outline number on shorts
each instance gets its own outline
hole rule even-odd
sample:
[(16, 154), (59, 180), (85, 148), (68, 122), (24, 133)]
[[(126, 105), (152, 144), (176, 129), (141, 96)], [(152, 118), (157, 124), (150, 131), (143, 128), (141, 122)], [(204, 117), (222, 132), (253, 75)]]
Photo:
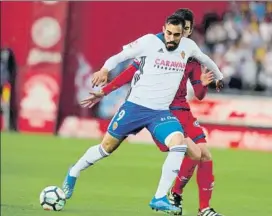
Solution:
[(124, 116), (125, 114), (125, 110), (121, 110), (118, 115), (117, 121), (121, 120)]

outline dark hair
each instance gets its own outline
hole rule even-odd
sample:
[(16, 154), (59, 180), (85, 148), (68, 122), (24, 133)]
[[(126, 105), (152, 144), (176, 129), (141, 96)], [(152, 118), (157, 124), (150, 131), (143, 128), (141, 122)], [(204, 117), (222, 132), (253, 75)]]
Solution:
[(193, 28), (194, 22), (194, 16), (193, 12), (189, 9), (185, 8), (181, 8), (177, 10), (172, 14), (177, 17), (178, 17), (183, 20), (187, 20), (191, 22), (191, 28)]
[(183, 28), (185, 25), (185, 20), (180, 17), (177, 15), (173, 14), (173, 15), (168, 16), (165, 22), (166, 24), (179, 25), (181, 24)]

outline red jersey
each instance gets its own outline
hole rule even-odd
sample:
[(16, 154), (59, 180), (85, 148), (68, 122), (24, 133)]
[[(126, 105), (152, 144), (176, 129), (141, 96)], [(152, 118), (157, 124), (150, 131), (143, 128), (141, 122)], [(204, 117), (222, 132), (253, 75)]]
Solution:
[(193, 87), (195, 95), (199, 100), (202, 100), (205, 96), (207, 92), (207, 87), (202, 85), (200, 78), (202, 72), (200, 63), (194, 60), (189, 60), (189, 61), (186, 66), (185, 71), (178, 90), (172, 103), (169, 107), (176, 108), (181, 108), (190, 109), (190, 107), (188, 103), (186, 98), (187, 94), (187, 84), (189, 78)]
[[(188, 103), (186, 99), (187, 93), (187, 82), (189, 78), (193, 87), (195, 95), (199, 100), (202, 100), (205, 96), (207, 91), (207, 87), (202, 85), (200, 78), (202, 72), (201, 71), (201, 66), (197, 61), (193, 60), (192, 60), (187, 63), (185, 70), (184, 75), (181, 81), (179, 88), (173, 101), (171, 105), (169, 106), (173, 109), (183, 108), (189, 110), (190, 108)], [(108, 84), (104, 87), (102, 89), (105, 94), (106, 95), (113, 91), (114, 90), (132, 81), (133, 78), (135, 73), (138, 69), (139, 67), (139, 63), (135, 61), (134, 61), (127, 69), (122, 72), (114, 79)]]

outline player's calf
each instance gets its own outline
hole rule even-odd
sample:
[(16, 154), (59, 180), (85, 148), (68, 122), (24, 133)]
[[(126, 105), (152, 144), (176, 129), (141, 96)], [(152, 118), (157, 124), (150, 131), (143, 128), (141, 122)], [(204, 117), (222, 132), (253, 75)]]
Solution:
[(170, 192), (169, 193), (169, 199), (172, 204), (175, 204), (175, 206), (181, 206), (182, 208), (182, 195), (184, 187), (185, 187), (193, 175), (195, 168), (199, 162), (200, 161), (195, 161), (190, 158), (188, 157), (189, 156), (185, 157), (182, 163), (180, 170), (173, 186)]
[(187, 148), (186, 144), (181, 145), (183, 142), (183, 134), (180, 132), (171, 132), (165, 139), (165, 143), (169, 148), (169, 152), (167, 157), (163, 165), (162, 169), (162, 173), (161, 177), (155, 197), (156, 199), (166, 196), (172, 184), (178, 173)]
[[(211, 215), (218, 215), (207, 209), (211, 209), (212, 210), (210, 207), (210, 199), (211, 201), (214, 185), (213, 164), (210, 151), (209, 150), (206, 143), (201, 143), (199, 144), (198, 144), (202, 152), (202, 158), (199, 164), (197, 172), (197, 182), (199, 189), (199, 206), (200, 212), (205, 212), (208, 214), (210, 212)], [(202, 214), (205, 215), (204, 213)]]
[(77, 178), (79, 177), (81, 171), (82, 171), (93, 165), (98, 161), (104, 158), (109, 156), (115, 149), (117, 149), (121, 142), (121, 141), (111, 136), (110, 134), (106, 133), (106, 134), (101, 144), (94, 146), (90, 147), (85, 153), (68, 172), (63, 183), (63, 184), (62, 188), (65, 194), (67, 199), (69, 199), (72, 195), (73, 194)]
[(94, 164), (98, 161), (104, 158), (109, 156), (115, 149), (117, 149), (121, 142), (121, 141), (113, 137), (108, 133), (106, 133), (103, 139), (101, 144), (94, 146), (90, 147), (85, 153), (70, 170), (70, 175), (76, 177), (78, 177), (81, 171), (85, 170), (85, 169)]

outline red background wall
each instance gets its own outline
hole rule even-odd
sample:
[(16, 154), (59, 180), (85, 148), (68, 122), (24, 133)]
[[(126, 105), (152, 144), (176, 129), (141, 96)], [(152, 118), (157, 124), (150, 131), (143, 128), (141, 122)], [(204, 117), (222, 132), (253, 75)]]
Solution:
[(28, 53), (29, 45), (29, 41), (27, 40), (30, 36), (31, 21), (33, 4), (30, 2), (4, 2), (0, 1), (1, 25), (1, 47), (8, 47), (12, 48), (16, 55), (16, 59), (19, 65), (23, 66), (26, 62), (26, 57)]
[[(66, 39), (65, 53), (64, 57), (63, 82), (59, 113), (61, 119), (66, 116), (72, 114), (78, 114), (80, 107), (75, 103), (74, 96), (75, 89), (74, 84), (74, 76), (78, 66), (76, 59), (76, 54), (82, 53), (93, 68), (95, 70), (101, 67), (105, 60), (110, 56), (121, 50), (122, 45), (126, 44), (144, 34), (149, 33), (155, 33), (160, 32), (166, 16), (172, 13), (179, 8), (190, 8), (195, 14), (196, 22), (201, 23), (203, 14), (210, 11), (217, 11), (220, 15), (225, 9), (227, 2), (214, 2), (210, 3), (204, 2), (69, 2), (69, 14)], [(30, 31), (33, 12), (33, 2), (1, 2), (1, 47), (11, 47), (15, 53), (19, 68), (19, 77), (17, 84), (21, 85), (20, 76), (26, 63), (26, 58), (30, 48)]]
[(75, 22), (71, 23), (71, 29), (76, 28), (76, 31), (70, 33), (72, 34), (77, 33), (81, 36), (74, 37), (75, 40), (80, 40), (84, 43), (81, 47), (84, 53), (86, 53), (90, 61), (94, 67), (100, 67), (106, 58), (119, 51), (123, 45), (147, 33), (156, 33), (160, 31), (167, 15), (172, 13), (179, 8), (190, 8), (195, 14), (196, 23), (201, 23), (203, 14), (210, 11), (216, 11), (221, 15), (224, 11), (228, 2), (214, 2), (210, 3), (204, 2), (192, 2), (79, 2), (72, 2), (72, 15)]
[[(94, 66), (100, 66), (106, 58), (119, 50), (122, 45), (138, 37), (143, 34), (151, 32), (155, 33), (161, 30), (165, 17), (177, 9), (186, 7), (191, 9), (195, 14), (195, 18), (197, 23), (201, 22), (203, 14), (209, 11), (216, 11), (220, 14), (224, 11), (228, 2), (196, 2), (191, 2), (70, 2), (71, 6), (70, 14), (71, 18), (69, 33), (74, 35), (72, 38), (75, 43), (83, 43), (80, 47), (87, 56)], [(20, 66), (24, 66), (29, 44), (26, 38), (28, 39), (33, 6), (32, 2), (1, 2), (0, 12), (1, 14), (1, 47), (7, 46), (12, 48), (16, 54), (17, 60)]]

